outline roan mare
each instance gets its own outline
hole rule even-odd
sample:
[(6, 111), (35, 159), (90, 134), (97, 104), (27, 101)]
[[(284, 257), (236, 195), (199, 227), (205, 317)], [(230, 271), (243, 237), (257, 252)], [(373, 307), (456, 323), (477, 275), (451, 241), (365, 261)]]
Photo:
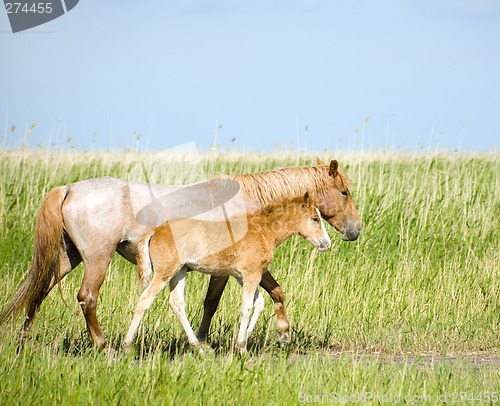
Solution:
[[(36, 311), (54, 286), (80, 263), (84, 264), (83, 280), (77, 296), (83, 312), (93, 345), (100, 349), (107, 348), (107, 343), (96, 316), (96, 309), (99, 292), (112, 256), (115, 251), (131, 262), (136, 264), (137, 245), (141, 236), (167, 220), (165, 205), (157, 198), (175, 193), (182, 187), (131, 182), (106, 177), (82, 181), (55, 188), (47, 194), (38, 212), (35, 230), (33, 259), (28, 272), (0, 317), (0, 324), (25, 309), (26, 315), (21, 332), (22, 337), (26, 336), (33, 322)], [(308, 191), (316, 196), (318, 208), (323, 218), (341, 234), (343, 240), (350, 241), (358, 239), (361, 229), (361, 221), (348, 188), (349, 182), (339, 168), (336, 159), (324, 165), (318, 161), (318, 166), (292, 167), (252, 174), (220, 177), (238, 185), (244, 197), (248, 211), (259, 211), (276, 201), (301, 197)], [(263, 275), (260, 285), (268, 292), (273, 299), (278, 320), (278, 336), (281, 343), (289, 342), (289, 325), (284, 306), (284, 297), (281, 287), (267, 270)], [(203, 319), (197, 334), (203, 342), (207, 337), (211, 320), (215, 312), (227, 281), (227, 276), (211, 277), (204, 305)], [(182, 208), (192, 203), (185, 200), (199, 195), (189, 193), (179, 195), (182, 199), (169, 199), (170, 203)], [(221, 178), (215, 178), (207, 182), (208, 186), (216, 180)]]
[(190, 219), (175, 219), (167, 222), (147, 234), (139, 241), (139, 252), (137, 260), (140, 279), (146, 288), (139, 299), (132, 322), (123, 343), (124, 350), (128, 350), (134, 339), (143, 316), (166, 284), (170, 282), (170, 293), (169, 304), (185, 330), (190, 344), (203, 352), (201, 345), (189, 322), (185, 311), (184, 292), (186, 273), (188, 269), (216, 276), (234, 276), (242, 286), (242, 317), (236, 345), (242, 353), (246, 351), (248, 338), (253, 329), (264, 306), (264, 300), (257, 288), (264, 272), (271, 262), (275, 248), (292, 236), (297, 234), (306, 239), (320, 251), (325, 251), (330, 248), (331, 242), (322, 222), (320, 214), (313, 197), (307, 191), (303, 198), (271, 204), (260, 212), (246, 215), (241, 214), (227, 221), (233, 223), (245, 222), (246, 234), (235, 243), (220, 251), (208, 250), (209, 254), (205, 254), (216, 238), (226, 226), (226, 222), (218, 222)]

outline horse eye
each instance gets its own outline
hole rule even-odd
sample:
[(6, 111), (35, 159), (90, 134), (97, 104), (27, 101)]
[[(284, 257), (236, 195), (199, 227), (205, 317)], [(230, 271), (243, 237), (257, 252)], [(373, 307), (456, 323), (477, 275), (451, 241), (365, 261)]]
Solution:
[(318, 223), (320, 221), (319, 217), (313, 217), (312, 220), (314, 223)]
[(343, 196), (346, 196), (344, 197), (348, 196), (348, 192), (349, 191), (345, 190), (341, 192)]

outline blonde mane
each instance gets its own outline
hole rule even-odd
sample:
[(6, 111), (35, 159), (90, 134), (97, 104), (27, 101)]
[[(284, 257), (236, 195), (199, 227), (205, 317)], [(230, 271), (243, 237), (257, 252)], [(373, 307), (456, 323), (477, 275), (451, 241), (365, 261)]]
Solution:
[[(273, 203), (279, 202), (296, 197), (303, 196), (306, 191), (313, 194), (320, 199), (326, 194), (330, 177), (328, 174), (329, 169), (328, 165), (322, 164), (322, 165), (306, 167), (291, 167), (275, 170), (268, 170), (263, 172), (251, 174), (237, 175), (226, 177), (237, 181), (241, 186), (245, 192), (248, 201), (263, 207)], [(340, 188), (347, 188), (350, 182), (339, 169), (338, 174), (334, 180), (335, 185)]]

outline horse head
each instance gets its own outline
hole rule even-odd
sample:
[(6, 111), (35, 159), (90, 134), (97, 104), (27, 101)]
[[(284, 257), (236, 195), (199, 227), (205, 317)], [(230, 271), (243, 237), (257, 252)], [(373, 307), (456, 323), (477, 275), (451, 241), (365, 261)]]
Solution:
[(301, 206), (301, 220), (299, 224), (299, 234), (312, 244), (320, 251), (327, 251), (331, 245), (331, 240), (321, 220), (321, 214), (316, 206), (317, 202), (315, 198), (306, 192), (304, 196), (304, 200)]
[(320, 166), (325, 170), (326, 182), (327, 187), (323, 197), (317, 204), (323, 218), (341, 234), (341, 238), (346, 241), (354, 241), (359, 237), (362, 227), (362, 223), (351, 194), (348, 187), (350, 182), (345, 176), (339, 168), (337, 160), (331, 160), (329, 165), (323, 163), (318, 159)]

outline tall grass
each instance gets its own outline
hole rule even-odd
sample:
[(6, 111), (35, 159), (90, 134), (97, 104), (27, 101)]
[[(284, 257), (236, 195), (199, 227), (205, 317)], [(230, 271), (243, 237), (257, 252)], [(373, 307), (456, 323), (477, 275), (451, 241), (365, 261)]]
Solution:
[[(326, 395), (324, 402), (331, 393), (444, 394), (451, 396), (453, 391), (491, 392), (499, 388), (499, 363), (474, 364), (476, 357), (498, 358), (500, 331), (500, 231), (500, 155), (436, 154), (367, 154), (334, 156), (354, 182), (352, 192), (363, 220), (364, 231), (357, 242), (342, 243), (332, 228), (328, 229), (334, 243), (331, 252), (319, 254), (300, 238), (293, 238), (277, 249), (271, 271), (286, 292), (286, 306), (292, 326), (292, 342), (285, 352), (276, 347), (275, 319), (270, 300), (252, 336), (250, 356), (241, 358), (232, 352), (232, 339), (239, 322), (240, 286), (230, 281), (213, 323), (211, 337), (214, 354), (203, 360), (190, 350), (181, 327), (168, 307), (168, 294), (161, 294), (146, 316), (139, 333), (134, 354), (111, 361), (92, 350), (83, 317), (75, 299), (82, 276), (81, 265), (61, 282), (61, 295), (55, 289), (41, 306), (28, 345), (16, 355), (16, 332), (20, 322), (1, 326), (0, 363), (0, 399), (1, 404), (70, 402), (80, 404), (94, 403), (98, 399), (111, 403), (234, 403), (244, 400), (280, 404), (311, 399), (308, 395)], [(0, 154), (0, 262), (2, 277), (0, 284), (1, 307), (10, 299), (28, 266), (32, 255), (34, 219), (43, 196), (54, 186), (105, 175), (128, 179), (144, 179), (160, 183), (187, 183), (223, 173), (249, 173), (271, 168), (315, 163), (315, 156), (212, 154), (202, 155), (199, 160), (162, 160), (149, 154), (12, 152), (3, 150)], [(119, 348), (140, 292), (135, 267), (116, 255), (109, 269), (99, 300), (98, 315), (106, 335), (114, 348)], [(192, 272), (187, 278), (187, 311), (194, 327), (199, 324), (208, 278)], [(458, 356), (462, 361), (428, 361), (429, 354), (436, 358)]]

